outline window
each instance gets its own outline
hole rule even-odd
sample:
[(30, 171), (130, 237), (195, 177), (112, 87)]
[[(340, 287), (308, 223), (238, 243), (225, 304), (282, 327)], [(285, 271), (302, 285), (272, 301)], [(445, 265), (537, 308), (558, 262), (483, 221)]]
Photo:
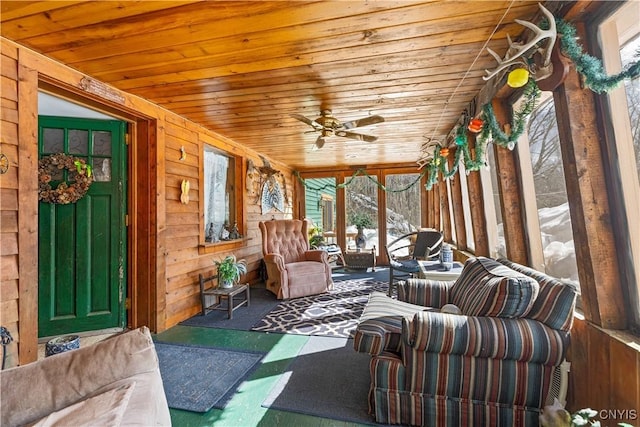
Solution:
[(367, 176), (356, 176), (347, 179), (348, 184), (345, 189), (345, 196), (347, 248), (352, 250), (356, 250), (356, 239), (358, 230), (354, 222), (359, 222), (366, 221), (362, 227), (365, 241), (365, 249), (372, 249), (375, 245), (377, 253), (379, 251), (378, 234), (378, 185)]
[[(640, 257), (640, 223), (637, 219), (640, 206), (640, 79), (637, 78), (620, 85), (606, 94), (604, 106), (607, 136), (610, 173), (619, 184), (611, 189), (612, 198), (611, 209), (618, 248), (627, 255), (619, 258), (620, 278), (631, 309), (632, 327), (640, 331), (640, 272), (637, 262)], [(613, 15), (599, 26), (599, 38), (601, 46), (603, 63), (608, 74), (617, 73), (636, 60), (636, 54), (640, 48), (640, 23), (637, 18), (640, 7), (639, 2), (625, 2)]]
[(390, 235), (387, 239), (389, 242), (402, 235), (417, 230), (421, 227), (421, 220), (422, 216), (420, 194), (422, 187), (418, 180), (421, 174), (415, 173), (410, 173), (406, 174), (395, 174), (386, 176), (385, 187), (389, 190), (385, 192), (386, 198), (387, 233)]
[(565, 184), (564, 172), (554, 105), (550, 93), (546, 93), (546, 100), (541, 102), (531, 115), (527, 128), (531, 166), (533, 174), (533, 182), (536, 195), (535, 201), (537, 208), (544, 260), (544, 268), (546, 273), (560, 280), (572, 283), (578, 288), (578, 274), (569, 207)]
[(235, 184), (236, 159), (213, 147), (204, 145), (204, 230), (205, 242), (210, 243), (233, 240), (239, 237), (236, 233), (240, 233), (239, 229), (242, 225), (239, 217), (236, 203)]
[[(503, 223), (502, 216), (501, 192), (498, 184), (498, 180), (495, 157), (495, 148), (493, 144), (487, 144), (486, 155), (488, 160), (490, 180), (486, 180), (488, 185), (490, 182), (490, 195), (492, 199), (492, 204), (484, 208), (492, 214), (487, 216), (487, 226), (491, 227), (495, 226), (496, 234), (495, 238), (490, 241), (493, 247), (490, 248), (492, 257), (507, 257)], [(490, 231), (488, 237), (492, 239), (492, 234)], [(493, 224), (489, 224), (490, 219)], [(487, 201), (488, 197), (484, 199)], [(484, 189), (484, 180), (483, 187)]]
[(309, 178), (305, 179), (305, 217), (315, 226), (321, 227), (324, 239), (327, 243), (336, 243), (335, 210), (336, 182), (335, 178), (329, 177), (324, 178)]
[(333, 197), (328, 195), (322, 195), (320, 203), (321, 203), (321, 222), (323, 230), (327, 230), (329, 232), (334, 232), (335, 225), (334, 218), (334, 204)]
[(456, 232), (454, 212), (453, 209), (452, 191), (451, 184), (451, 179), (446, 179), (446, 185), (447, 197), (449, 208), (449, 218), (451, 226), (451, 235), (452, 243), (458, 244)]
[(462, 197), (462, 205), (464, 217), (467, 243), (467, 249), (471, 252), (475, 252), (475, 245), (473, 231), (471, 211), (470, 201), (467, 182), (467, 173), (463, 163), (461, 162), (459, 166), (459, 170), (456, 178), (459, 178)]

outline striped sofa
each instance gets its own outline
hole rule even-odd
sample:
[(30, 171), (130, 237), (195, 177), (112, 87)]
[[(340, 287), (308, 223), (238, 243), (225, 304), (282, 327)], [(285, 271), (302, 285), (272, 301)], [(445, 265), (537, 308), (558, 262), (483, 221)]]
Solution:
[[(532, 269), (507, 261), (479, 257), (467, 260), (460, 276), (454, 283), (413, 278), (399, 284), (397, 301), (381, 293), (372, 293), (360, 319), (354, 338), (354, 350), (371, 354), (369, 404), (370, 411), (379, 423), (432, 426), (537, 426), (539, 414), (549, 395), (553, 376), (565, 358), (577, 292), (573, 288)], [(461, 313), (452, 315), (441, 311), (445, 304), (454, 304)]]

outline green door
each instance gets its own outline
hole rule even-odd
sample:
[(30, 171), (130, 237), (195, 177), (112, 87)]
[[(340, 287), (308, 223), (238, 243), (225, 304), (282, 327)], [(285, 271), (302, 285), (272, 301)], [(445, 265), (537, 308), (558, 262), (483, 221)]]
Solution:
[[(39, 150), (40, 158), (57, 153), (64, 153), (82, 159), (91, 166), (94, 179), (86, 195), (74, 203), (64, 204), (39, 202), (39, 337), (124, 326), (125, 319), (124, 298), (126, 278), (126, 174), (125, 123), (120, 121), (97, 120), (39, 116)], [(63, 170), (52, 175), (52, 189), (63, 180), (68, 181), (68, 172)]]

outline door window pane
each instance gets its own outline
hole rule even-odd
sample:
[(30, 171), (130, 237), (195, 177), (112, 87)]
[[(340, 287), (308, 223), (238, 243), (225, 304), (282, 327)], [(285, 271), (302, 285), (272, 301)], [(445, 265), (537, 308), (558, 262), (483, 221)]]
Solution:
[(554, 105), (549, 96), (547, 101), (541, 103), (532, 114), (527, 129), (538, 213), (546, 273), (561, 280), (570, 282), (578, 286), (578, 274), (569, 207), (566, 190), (562, 159)]
[(93, 142), (93, 146), (92, 150), (94, 155), (99, 156), (111, 156), (111, 133), (102, 131), (92, 131)]
[(68, 152), (69, 154), (84, 155), (88, 155), (88, 131), (84, 130), (70, 129), (68, 132), (68, 141), (69, 147)]
[(106, 182), (111, 181), (111, 158), (93, 158), (93, 167), (92, 171), (94, 176), (94, 180), (98, 182)]
[(43, 154), (59, 153), (64, 152), (64, 129), (47, 128), (43, 128)]

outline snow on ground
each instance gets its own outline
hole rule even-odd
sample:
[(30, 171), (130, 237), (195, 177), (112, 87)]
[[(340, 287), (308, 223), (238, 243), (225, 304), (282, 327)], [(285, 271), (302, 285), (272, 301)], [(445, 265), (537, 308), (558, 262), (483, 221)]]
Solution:
[[(543, 208), (539, 210), (539, 217), (546, 273), (552, 277), (578, 285), (578, 277), (574, 244), (572, 230), (570, 224), (570, 216), (568, 202), (551, 208)], [(378, 231), (374, 229), (363, 229), (367, 244), (366, 248), (378, 247)], [(501, 255), (505, 256), (503, 231), (502, 224), (499, 224), (498, 251)], [(398, 236), (387, 234), (387, 242), (391, 242)], [(347, 227), (347, 233), (356, 233), (356, 227)], [(352, 240), (349, 245), (349, 249), (355, 249), (355, 244)], [(380, 254), (380, 247), (376, 251)]]

